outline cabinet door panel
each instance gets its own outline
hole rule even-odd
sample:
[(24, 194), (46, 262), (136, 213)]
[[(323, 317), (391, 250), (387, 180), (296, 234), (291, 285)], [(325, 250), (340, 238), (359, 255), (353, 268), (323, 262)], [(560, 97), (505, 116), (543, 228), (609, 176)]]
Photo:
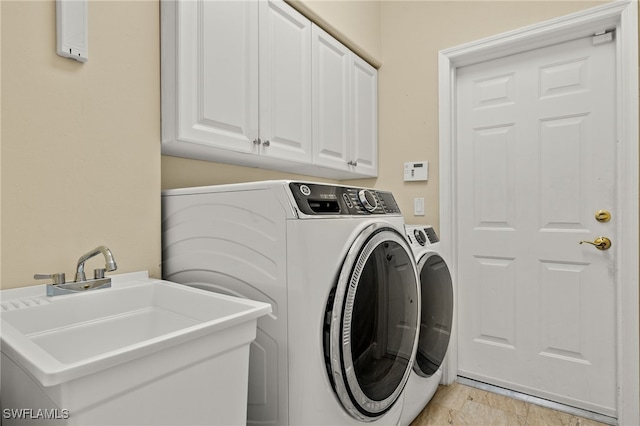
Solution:
[(350, 118), (350, 51), (344, 46), (315, 25), (312, 32), (313, 89), (314, 163), (320, 165), (342, 170), (348, 170), (348, 155)]
[(312, 154), (311, 147), (311, 22), (288, 5), (281, 1), (260, 2), (260, 42), (264, 44), (260, 48), (260, 138), (270, 143), (262, 146), (261, 153), (266, 156), (310, 163)]
[(258, 117), (258, 61), (258, 39), (257, 35), (258, 13), (256, 2), (216, 1), (179, 1), (181, 24), (183, 31), (179, 44), (180, 71), (178, 75), (180, 90), (179, 139), (246, 152), (255, 150), (252, 141), (257, 137)]
[(353, 85), (352, 144), (352, 151), (351, 156), (354, 163), (356, 163), (355, 170), (359, 173), (365, 173), (371, 176), (377, 176), (377, 143), (378, 139), (377, 130), (377, 120), (378, 116), (377, 103), (377, 70), (359, 57), (353, 55), (352, 67), (353, 75)]

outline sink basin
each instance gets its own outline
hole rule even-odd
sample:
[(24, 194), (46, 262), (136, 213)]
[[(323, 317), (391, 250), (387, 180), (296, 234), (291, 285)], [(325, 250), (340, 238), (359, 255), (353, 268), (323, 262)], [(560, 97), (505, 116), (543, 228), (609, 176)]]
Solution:
[[(108, 417), (108, 412), (123, 414), (119, 406), (100, 409), (101, 405), (116, 403), (129, 393), (125, 405), (131, 404), (133, 395), (139, 394), (141, 388), (153, 384), (151, 391), (174, 396), (144, 394), (143, 400), (152, 401), (155, 408), (162, 407), (162, 398), (169, 398), (168, 404), (176, 403), (175, 397), (207, 404), (211, 395), (199, 396), (185, 396), (189, 389), (200, 386), (193, 378), (200, 376), (207, 387), (229, 369), (231, 381), (248, 369), (248, 344), (255, 338), (257, 317), (270, 313), (271, 305), (219, 294), (160, 280), (145, 280), (140, 284), (43, 299), (35, 303), (26, 303), (26, 307), (0, 311), (2, 354), (2, 405), (5, 409), (7, 400), (23, 409), (27, 401), (11, 396), (11, 389), (16, 387), (15, 381), (28, 382), (46, 396), (33, 404), (51, 404), (70, 411), (71, 424), (100, 424), (99, 419), (107, 413), (104, 424), (115, 424), (114, 419)], [(219, 362), (228, 352), (239, 348), (243, 351), (226, 360), (240, 360), (244, 365), (224, 365)], [(191, 372), (176, 393), (176, 378), (182, 370)], [(148, 424), (161, 424), (170, 419), (165, 413)], [(182, 408), (177, 419), (182, 423), (187, 410)], [(193, 373), (194, 365), (207, 366), (205, 370)], [(239, 390), (242, 394), (246, 405), (246, 382)], [(135, 424), (133, 417), (126, 417), (124, 424)], [(230, 392), (225, 382), (221, 395)], [(164, 380), (170, 388), (158, 387)], [(92, 397), (86, 396), (88, 385), (91, 390)], [(230, 408), (224, 403), (217, 411)], [(18, 367), (16, 371), (8, 371), (12, 366)], [(80, 395), (74, 395), (74, 385)]]

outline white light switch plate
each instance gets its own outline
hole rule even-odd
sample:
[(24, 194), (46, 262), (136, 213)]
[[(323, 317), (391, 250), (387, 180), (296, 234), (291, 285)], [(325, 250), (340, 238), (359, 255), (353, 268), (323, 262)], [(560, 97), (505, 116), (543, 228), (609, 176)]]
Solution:
[(414, 198), (414, 216), (424, 216), (425, 214), (425, 199), (423, 198)]

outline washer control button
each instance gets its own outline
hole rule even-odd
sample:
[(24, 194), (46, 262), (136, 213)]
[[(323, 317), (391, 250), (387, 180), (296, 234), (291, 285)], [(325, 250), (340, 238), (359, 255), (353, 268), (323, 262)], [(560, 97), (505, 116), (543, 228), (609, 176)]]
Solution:
[(425, 246), (427, 239), (425, 234), (422, 230), (418, 229), (414, 230), (414, 235), (416, 240), (421, 246)]
[(343, 193), (343, 199), (348, 207), (349, 208), (353, 208), (353, 205), (350, 198), (349, 197), (347, 193)]
[(305, 186), (304, 184), (300, 186), (300, 190), (303, 195), (308, 196), (312, 193), (311, 192), (310, 188), (306, 185)]

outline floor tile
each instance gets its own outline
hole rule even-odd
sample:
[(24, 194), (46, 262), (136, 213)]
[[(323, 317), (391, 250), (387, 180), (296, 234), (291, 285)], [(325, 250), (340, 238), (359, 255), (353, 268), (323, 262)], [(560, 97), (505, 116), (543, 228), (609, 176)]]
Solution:
[(436, 403), (455, 410), (461, 410), (464, 404), (468, 399), (472, 388), (455, 382), (448, 386), (440, 385), (436, 393), (432, 399), (432, 402)]
[(504, 426), (515, 425), (524, 426), (526, 421), (525, 416), (521, 416), (482, 404), (472, 400), (468, 400), (465, 404), (460, 414), (460, 415), (468, 425), (475, 425), (484, 424), (494, 426)]
[(595, 421), (536, 405), (512, 398), (464, 385), (455, 382), (447, 386), (440, 385), (436, 393), (430, 402), (416, 419), (412, 422), (411, 426), (521, 426), (608, 426)]
[(529, 411), (527, 418), (527, 426), (597, 426), (604, 426), (602, 423), (554, 410), (536, 405), (530, 404)]
[(457, 411), (440, 404), (431, 402), (414, 421), (411, 426), (432, 426), (453, 425), (456, 413)]
[(469, 397), (470, 399), (493, 408), (524, 417), (526, 417), (528, 413), (528, 406), (530, 405), (523, 401), (483, 390), (472, 388)]

